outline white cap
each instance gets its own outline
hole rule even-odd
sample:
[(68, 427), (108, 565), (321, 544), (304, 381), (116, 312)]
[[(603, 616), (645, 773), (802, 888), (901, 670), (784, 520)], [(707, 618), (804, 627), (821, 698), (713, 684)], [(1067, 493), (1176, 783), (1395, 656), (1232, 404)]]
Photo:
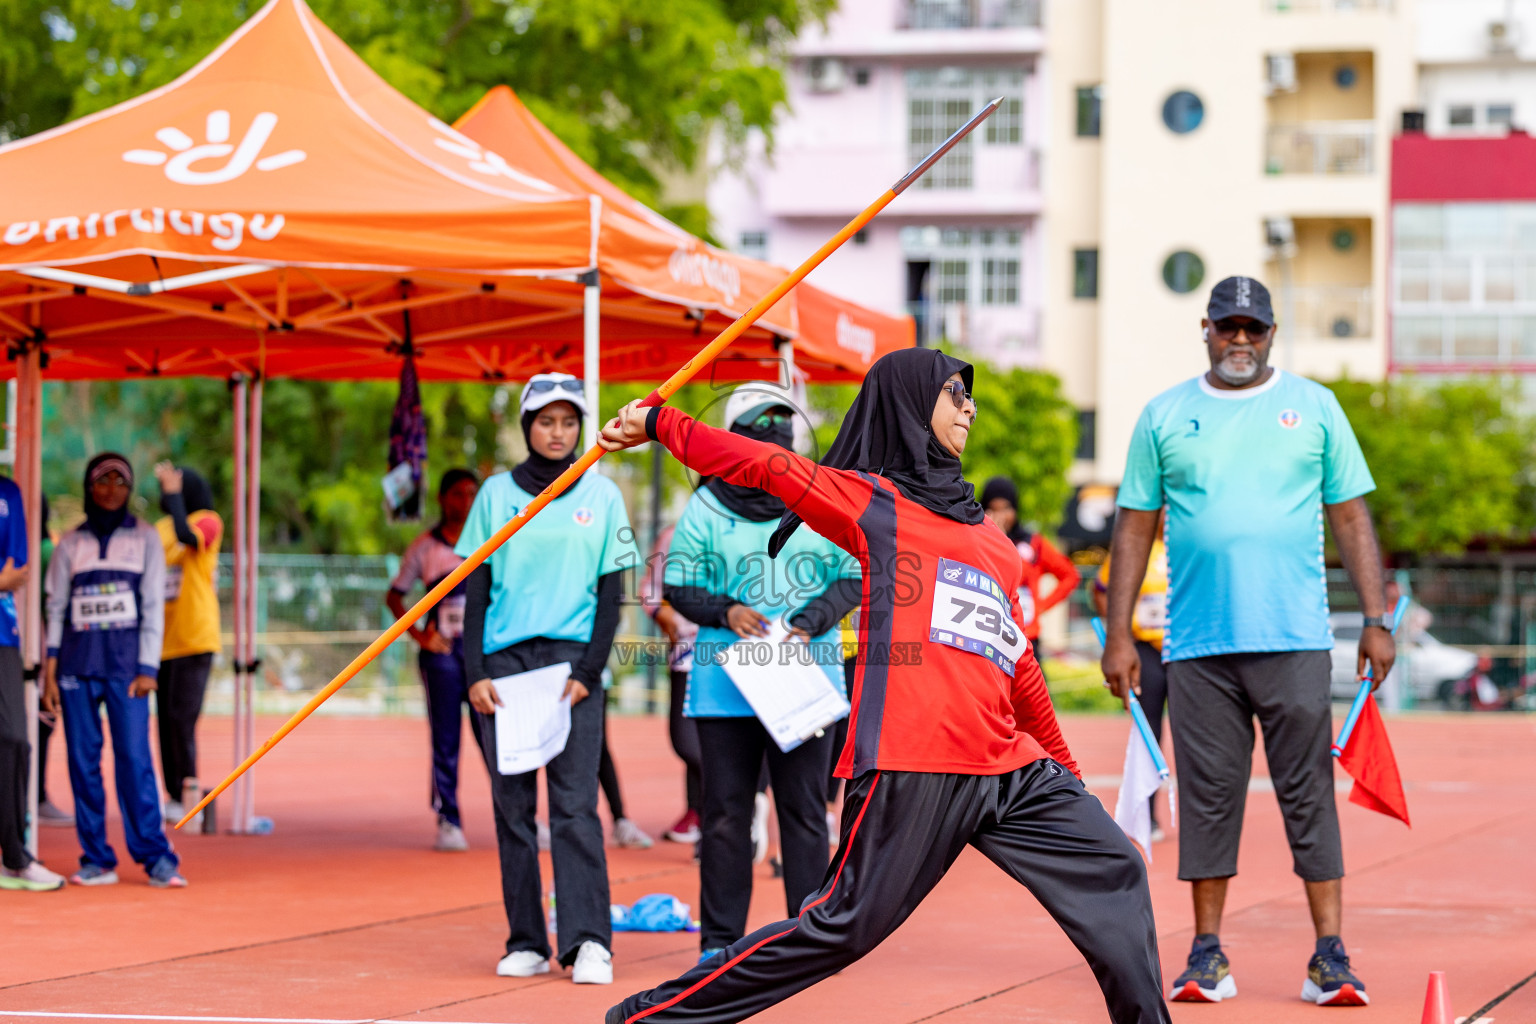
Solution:
[(738, 386), (727, 400), (725, 407), (725, 425), (727, 429), (744, 420), (750, 420), (766, 410), (777, 407), (785, 407), (793, 412), (796, 408), (790, 393), (779, 385), (766, 382), (752, 382)]
[(553, 402), (564, 401), (571, 403), (584, 418), (588, 413), (583, 384), (580, 378), (564, 373), (542, 373), (532, 376), (522, 390), (520, 397), (520, 411), (522, 415), (530, 414)]

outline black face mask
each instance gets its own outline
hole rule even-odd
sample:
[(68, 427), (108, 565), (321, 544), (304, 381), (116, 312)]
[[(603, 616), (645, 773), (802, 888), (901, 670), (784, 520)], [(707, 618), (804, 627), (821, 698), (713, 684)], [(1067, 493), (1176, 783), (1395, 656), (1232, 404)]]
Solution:
[[(704, 483), (720, 504), (738, 518), (753, 522), (762, 522), (782, 518), (786, 509), (782, 500), (766, 491), (757, 488), (729, 483), (722, 478), (712, 477)], [(731, 426), (731, 432), (762, 442), (776, 444), (785, 449), (793, 449), (793, 425), (790, 421), (777, 424), (771, 423), (764, 428), (756, 429), (747, 424), (738, 423)]]
[(580, 434), (570, 454), (560, 459), (550, 459), (538, 453), (531, 444), (531, 426), (538, 410), (522, 414), (521, 425), (529, 454), (526, 460), (510, 471), (513, 479), (521, 489), (535, 496), (542, 491), (576, 461), (576, 452), (580, 447)]
[[(821, 464), (826, 467), (879, 474), (894, 484), (903, 496), (937, 514), (969, 525), (980, 523), (985, 515), (972, 487), (962, 476), (960, 459), (942, 446), (930, 428), (936, 402), (940, 400), (944, 383), (957, 372), (968, 393), (973, 385), (973, 368), (969, 364), (934, 349), (906, 349), (886, 354), (871, 367), (859, 392), (850, 407), (839, 432)], [(770, 555), (775, 555), (802, 521), (792, 511), (785, 515), (769, 544)]]

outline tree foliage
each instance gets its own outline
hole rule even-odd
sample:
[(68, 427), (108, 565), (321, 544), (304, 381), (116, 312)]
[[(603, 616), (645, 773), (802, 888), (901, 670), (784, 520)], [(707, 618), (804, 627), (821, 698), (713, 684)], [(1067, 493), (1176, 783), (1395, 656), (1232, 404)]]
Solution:
[(1366, 498), (1375, 518), (1384, 551), (1401, 556), (1459, 552), (1475, 541), (1494, 543), (1529, 540), (1536, 521), (1536, 422), (1521, 413), (1517, 394), (1511, 386), (1492, 378), (1453, 380), (1430, 384), (1409, 377), (1378, 383), (1343, 380), (1331, 384), (1356, 433), (1378, 488)]

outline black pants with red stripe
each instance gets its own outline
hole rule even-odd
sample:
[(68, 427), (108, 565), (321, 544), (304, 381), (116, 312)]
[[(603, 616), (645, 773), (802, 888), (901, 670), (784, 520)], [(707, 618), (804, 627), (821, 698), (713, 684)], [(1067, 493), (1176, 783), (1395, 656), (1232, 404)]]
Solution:
[(1167, 1024), (1151, 902), (1142, 859), (1099, 802), (1055, 761), (1040, 760), (1001, 777), (874, 771), (851, 783), (844, 804), (840, 846), (822, 888), (808, 899), (797, 918), (761, 928), (676, 979), (634, 995), (608, 1011), (606, 1024), (728, 1024), (750, 1017), (856, 962), (893, 932), (937, 884), (968, 843), (1029, 889), (1078, 947), (1095, 973), (1114, 1024)]

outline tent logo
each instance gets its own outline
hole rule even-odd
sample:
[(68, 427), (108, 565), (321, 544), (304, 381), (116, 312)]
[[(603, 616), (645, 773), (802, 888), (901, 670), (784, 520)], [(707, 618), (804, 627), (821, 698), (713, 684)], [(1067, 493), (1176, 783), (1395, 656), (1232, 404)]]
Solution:
[(838, 345), (859, 355), (864, 363), (868, 363), (873, 360), (876, 347), (876, 334), (874, 330), (857, 324), (845, 313), (840, 312), (835, 323), (835, 338)]
[[(171, 126), (162, 128), (154, 134), (156, 139), (170, 151), (135, 149), (124, 152), (122, 157), (125, 162), (147, 166), (164, 166), (166, 177), (176, 183), (188, 185), (210, 185), (224, 183), (238, 178), (254, 167), (261, 171), (272, 171), (304, 161), (307, 155), (303, 150), (293, 149), (265, 157), (259, 157), (278, 121), (278, 115), (268, 112), (257, 113), (238, 145), (230, 143), (230, 116), (228, 110), (215, 110), (208, 114), (205, 126), (205, 142), (200, 145), (178, 128)], [(210, 170), (193, 170), (194, 163), (227, 158), (223, 166)]]
[(433, 129), (446, 137), (433, 139), (438, 147), (467, 161), (469, 169), (483, 175), (506, 178), (535, 189), (556, 194), (559, 190), (549, 183), (511, 166), (500, 154), (486, 149), (476, 142), (435, 117), (430, 117), (429, 123)]
[(674, 282), (695, 287), (709, 287), (720, 294), (726, 304), (734, 303), (741, 290), (740, 272), (734, 265), (701, 251), (695, 253), (686, 245), (679, 245), (668, 258), (668, 268)]

